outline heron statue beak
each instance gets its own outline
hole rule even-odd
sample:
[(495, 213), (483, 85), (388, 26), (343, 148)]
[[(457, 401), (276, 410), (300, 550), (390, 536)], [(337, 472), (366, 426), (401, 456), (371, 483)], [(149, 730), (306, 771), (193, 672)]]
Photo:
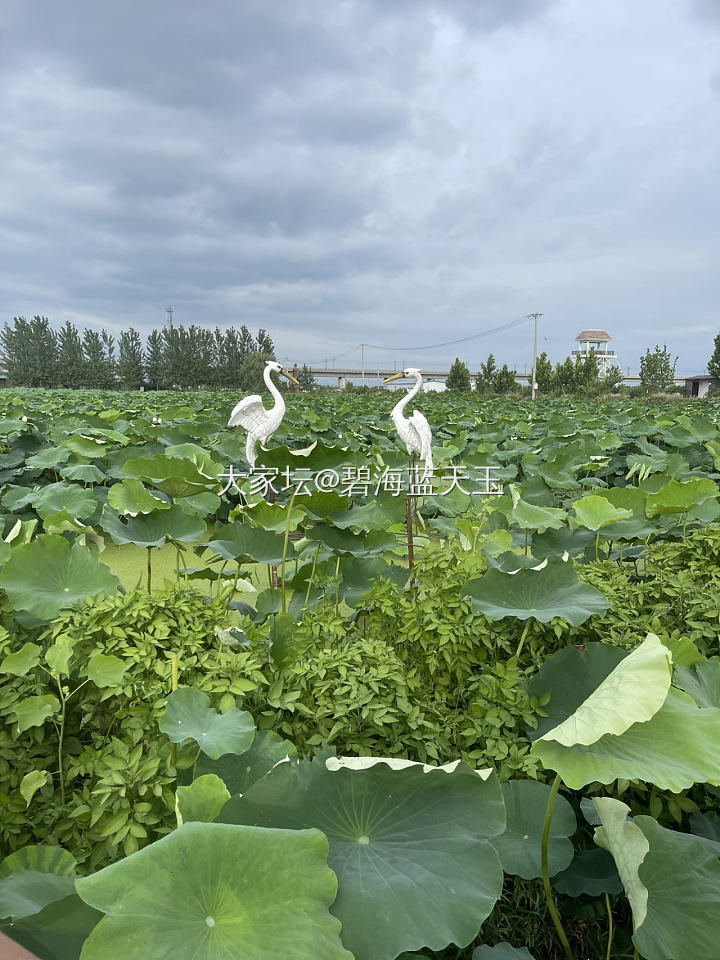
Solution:
[(395, 374), (391, 376), (384, 379), (382, 384), (386, 384), (396, 380), (404, 378), (404, 371)]
[(299, 385), (299, 383), (286, 369), (281, 369), (280, 373), (289, 380), (296, 385)]

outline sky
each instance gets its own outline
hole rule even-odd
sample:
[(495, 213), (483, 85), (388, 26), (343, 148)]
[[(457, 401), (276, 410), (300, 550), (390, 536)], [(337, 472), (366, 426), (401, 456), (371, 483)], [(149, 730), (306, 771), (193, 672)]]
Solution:
[(131, 325), (144, 334), (163, 323), (170, 303), (177, 324), (265, 327), (287, 363), (359, 364), (362, 341), (367, 365), (445, 368), (458, 355), (474, 369), (490, 353), (522, 372), (532, 361), (532, 323), (528, 322), (454, 346), (426, 347), (483, 333), (533, 312), (541, 312), (539, 346), (553, 362), (565, 358), (581, 328), (607, 329), (622, 368), (636, 371), (644, 349), (666, 342), (682, 374), (703, 372), (720, 328), (718, 269), (720, 255), (720, 2), (713, 0), (430, 0), (274, 0), (154, 1), (3, 0), (0, 11), (0, 322), (37, 314), (115, 333)]

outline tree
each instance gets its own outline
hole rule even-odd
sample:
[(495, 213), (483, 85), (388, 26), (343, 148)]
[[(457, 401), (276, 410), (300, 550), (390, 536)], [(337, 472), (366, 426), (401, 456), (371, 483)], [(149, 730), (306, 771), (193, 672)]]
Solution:
[(37, 315), (28, 322), (25, 317), (14, 317), (12, 326), (5, 324), (0, 340), (9, 385), (40, 387), (49, 387), (56, 386), (58, 382), (58, 372), (57, 367), (58, 351), (57, 336), (50, 327), (48, 318)]
[(117, 366), (117, 371), (121, 386), (128, 390), (137, 390), (143, 385), (144, 373), (143, 365), (144, 359), (141, 338), (134, 328), (121, 332), (119, 340), (119, 358)]
[(146, 376), (148, 384), (153, 390), (162, 389), (165, 385), (165, 370), (163, 344), (162, 336), (159, 331), (153, 329), (147, 338), (147, 345), (145, 367)]
[(666, 387), (672, 385), (675, 375), (675, 370), (678, 357), (673, 361), (665, 343), (661, 349), (657, 344), (652, 354), (648, 348), (645, 354), (640, 360), (640, 384), (642, 392), (646, 394), (663, 391)]
[(86, 374), (86, 384), (89, 388), (98, 389), (104, 386), (105, 380), (104, 370), (105, 362), (105, 348), (100, 335), (97, 331), (86, 328), (83, 333), (82, 343)]
[(502, 395), (511, 393), (514, 389), (516, 384), (515, 377), (515, 373), (508, 368), (507, 364), (503, 364), (503, 367), (495, 373), (493, 380), (493, 388), (495, 392)]
[(303, 391), (311, 391), (317, 388), (318, 384), (310, 368), (307, 364), (303, 364), (302, 368), (297, 377), (300, 386)]
[(536, 365), (536, 380), (538, 393), (543, 394), (547, 394), (551, 392), (553, 385), (553, 370), (552, 365), (548, 359), (546, 352), (542, 352), (537, 358)]
[(102, 389), (112, 389), (116, 387), (116, 372), (115, 343), (114, 339), (106, 330), (102, 329), (100, 335), (103, 348), (103, 364), (101, 372), (101, 385)]
[(257, 350), (257, 347), (254, 339), (246, 326), (242, 324), (238, 338), (238, 345), (239, 359), (240, 363), (251, 353)]
[(555, 390), (563, 395), (571, 395), (575, 393), (576, 385), (576, 369), (571, 357), (567, 357), (563, 363), (556, 363), (553, 378), (553, 386)]
[(602, 379), (603, 388), (610, 393), (615, 393), (624, 380), (621, 368), (617, 365), (611, 365), (606, 367), (604, 376)]
[(275, 359), (275, 350), (273, 342), (265, 329), (259, 329), (257, 337), (257, 351), (262, 354), (266, 355), (270, 359)]
[(468, 368), (465, 363), (456, 358), (450, 369), (446, 382), (446, 386), (448, 390), (455, 390), (465, 392), (471, 389), (470, 373)]
[(77, 389), (85, 384), (86, 374), (82, 343), (77, 328), (69, 320), (59, 330), (58, 339), (58, 382), (61, 387)]
[(494, 379), (497, 369), (496, 361), (493, 354), (490, 353), (485, 363), (480, 362), (480, 367), (476, 381), (476, 385), (478, 390), (492, 391)]
[(240, 367), (240, 389), (244, 391), (261, 393), (267, 390), (263, 377), (267, 360), (274, 358), (264, 355), (257, 351), (253, 351), (244, 358)]
[(714, 338), (714, 351), (712, 356), (707, 365), (707, 370), (710, 375), (714, 377), (720, 378), (720, 333)]

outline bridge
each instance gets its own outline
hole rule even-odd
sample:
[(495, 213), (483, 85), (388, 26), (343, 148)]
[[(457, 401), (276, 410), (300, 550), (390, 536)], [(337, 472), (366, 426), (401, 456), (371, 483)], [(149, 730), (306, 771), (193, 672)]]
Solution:
[[(311, 367), (311, 373), (316, 378), (328, 378), (337, 377), (339, 385), (341, 380), (361, 380), (367, 385), (376, 385), (384, 379), (394, 375), (400, 371), (396, 368), (392, 369), (372, 368), (367, 367), (363, 369), (338, 367)], [(449, 376), (449, 371), (421, 368), (424, 380), (444, 380)], [(627, 384), (640, 384), (640, 375), (629, 375), (622, 378), (622, 383)], [(527, 373), (515, 373), (516, 381), (529, 383), (531, 374)], [(673, 379), (673, 384), (682, 386), (688, 378), (693, 380), (692, 376), (678, 376)], [(475, 379), (475, 375), (471, 372), (471, 379)]]

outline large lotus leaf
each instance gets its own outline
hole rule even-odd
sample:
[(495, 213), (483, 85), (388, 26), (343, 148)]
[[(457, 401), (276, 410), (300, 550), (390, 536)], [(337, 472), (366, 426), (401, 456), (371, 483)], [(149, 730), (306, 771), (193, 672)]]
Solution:
[(691, 698), (672, 687), (662, 708), (648, 721), (636, 723), (619, 736), (607, 734), (591, 745), (567, 747), (552, 741), (536, 740), (531, 751), (538, 756), (545, 767), (557, 771), (567, 786), (577, 790), (594, 780), (607, 784), (618, 778), (643, 780), (676, 793), (689, 788), (696, 783), (709, 783), (720, 787), (720, 755), (715, 746), (720, 738), (720, 708), (698, 708)]
[(575, 478), (582, 465), (573, 453), (560, 450), (555, 452), (545, 463), (537, 462), (537, 472), (551, 488), (566, 490), (576, 489), (578, 484)]
[[(233, 512), (251, 520), (252, 524), (258, 528), (279, 533), (284, 533), (288, 524), (288, 516), (289, 504), (269, 503), (265, 500), (261, 500), (251, 506), (240, 508)], [(289, 528), (292, 532), (297, 529), (304, 516), (304, 512), (296, 503), (290, 511), (290, 523)]]
[(698, 661), (691, 667), (680, 666), (676, 668), (673, 678), (674, 684), (690, 695), (699, 707), (720, 707), (720, 661)]
[(578, 524), (592, 531), (597, 531), (615, 522), (630, 519), (633, 515), (632, 510), (614, 507), (607, 499), (599, 495), (587, 495), (573, 503), (572, 507)]
[(598, 642), (592, 642), (579, 646), (568, 646), (556, 652), (544, 662), (530, 682), (529, 691), (539, 701), (549, 693), (551, 698), (542, 710), (548, 715), (537, 717), (537, 728), (528, 730), (529, 737), (534, 740), (556, 727), (571, 716), (628, 654), (620, 648)]
[(340, 529), (354, 528), (365, 531), (379, 531), (386, 530), (390, 524), (402, 522), (405, 517), (405, 498), (389, 496), (380, 501), (374, 499), (365, 503), (355, 504), (347, 509), (347, 501), (343, 500), (346, 508), (333, 513), (328, 516), (330, 524)]
[(271, 771), (274, 766), (284, 760), (297, 759), (297, 749), (292, 743), (282, 738), (273, 730), (263, 730), (257, 732), (249, 749), (240, 756), (229, 754), (214, 760), (202, 754), (196, 763), (196, 776), (213, 773), (222, 779), (231, 795), (244, 794), (255, 783)]
[(710, 478), (693, 478), (683, 482), (672, 479), (657, 492), (649, 494), (647, 499), (646, 512), (649, 517), (682, 514), (706, 500), (718, 496), (718, 487)]
[(222, 501), (218, 495), (208, 492), (202, 492), (184, 497), (179, 502), (186, 513), (192, 516), (205, 517), (211, 514), (215, 514), (218, 510)]
[(93, 492), (77, 485), (60, 481), (60, 482), (44, 486), (40, 492), (33, 496), (33, 507), (42, 519), (63, 511), (73, 518), (85, 519), (93, 514), (97, 505)]
[(575, 711), (572, 715), (558, 725), (544, 733), (536, 742), (555, 741), (569, 747), (576, 744), (587, 745), (594, 743), (606, 734), (620, 735), (634, 724), (648, 720), (663, 706), (671, 683), (670, 653), (655, 635), (649, 634), (640, 646), (623, 659)]
[(199, 466), (187, 459), (162, 456), (126, 460), (122, 470), (123, 477), (142, 480), (165, 493), (174, 499), (205, 491), (217, 493), (223, 487), (218, 478), (222, 468), (217, 465), (210, 467), (206, 464)]
[(178, 459), (190, 460), (204, 476), (215, 479), (222, 470), (222, 464), (213, 460), (209, 451), (202, 447), (192, 442), (169, 445), (165, 449), (165, 456)]
[(167, 501), (159, 498), (150, 493), (141, 481), (136, 479), (127, 479), (115, 484), (109, 489), (107, 501), (109, 505), (117, 514), (134, 517), (140, 514), (148, 514), (154, 511), (170, 509), (171, 504)]
[(242, 754), (249, 750), (256, 729), (251, 714), (233, 707), (222, 715), (211, 707), (209, 697), (200, 691), (187, 687), (181, 687), (171, 693), (168, 699), (166, 709), (158, 724), (161, 731), (166, 734), (174, 744), (191, 737), (209, 757), (216, 759), (227, 753)]
[(0, 572), (0, 588), (5, 590), (13, 609), (26, 611), (41, 619), (52, 619), (61, 610), (88, 596), (94, 596), (101, 593), (114, 594), (120, 585), (118, 577), (87, 548), (77, 543), (71, 547), (64, 537), (57, 535), (40, 535), (36, 541), (15, 548), (10, 559)]
[(720, 816), (716, 811), (711, 811), (707, 813), (692, 813), (689, 818), (691, 832), (696, 835), (709, 839), (720, 844)]
[(553, 886), (559, 892), (565, 895), (574, 897), (585, 896), (598, 897), (605, 893), (612, 894), (620, 893), (623, 888), (613, 857), (604, 849), (598, 848), (577, 852), (569, 867), (553, 877)]
[(648, 894), (647, 889), (640, 879), (638, 870), (649, 849), (648, 840), (636, 823), (629, 819), (630, 807), (614, 798), (594, 798), (593, 804), (599, 816), (601, 825), (595, 829), (595, 840), (598, 845), (608, 851), (613, 857), (624, 888), (631, 905), (635, 924), (641, 924), (646, 916)]
[[(548, 800), (551, 790), (548, 785), (533, 780), (509, 780), (502, 785), (507, 824), (505, 832), (492, 842), (500, 857), (504, 872), (529, 879), (542, 877), (541, 858), (541, 842)], [(571, 806), (565, 798), (557, 794), (551, 822), (548, 847), (549, 876), (553, 876), (568, 865), (573, 857), (573, 846), (568, 838), (574, 833), (577, 827), (576, 818)]]
[(534, 960), (533, 957), (526, 948), (516, 948), (506, 942), (502, 942), (494, 946), (482, 945), (474, 950), (471, 960)]
[(603, 498), (616, 508), (630, 510), (635, 517), (646, 517), (645, 513), (648, 493), (634, 486), (627, 486), (623, 487), (613, 487), (597, 492), (597, 496)]
[[(208, 543), (208, 547), (224, 559), (242, 562), (254, 562), (277, 565), (281, 563), (285, 546), (284, 536), (246, 524), (236, 522), (217, 527), (212, 540)], [(286, 559), (294, 558), (296, 554), (292, 542), (288, 542), (285, 553)]]
[(362, 557), (372, 554), (382, 553), (393, 548), (396, 542), (394, 536), (383, 531), (373, 531), (363, 534), (354, 534), (348, 529), (343, 530), (323, 523), (318, 523), (309, 530), (306, 535), (307, 539), (311, 541), (320, 541), (336, 554)]
[(328, 861), (339, 877), (338, 897), (331, 910), (343, 922), (342, 940), (358, 960), (391, 960), (403, 951), (424, 947), (439, 951), (452, 942), (462, 946), (471, 942), (501, 893), (502, 871), (497, 854), (487, 839), (502, 833), (505, 823), (501, 789), (494, 774), (485, 779), (466, 767), (436, 768), (400, 761), (389, 762), (370, 758), (280, 763), (242, 797), (232, 797), (220, 815), (222, 821), (298, 829), (315, 826), (327, 835), (330, 845)]
[(532, 541), (532, 555), (539, 560), (555, 555), (561, 557), (567, 556), (572, 557), (581, 555), (594, 543), (595, 538), (591, 532), (577, 528), (573, 530), (564, 528), (556, 530), (548, 530), (542, 534), (533, 534)]
[(71, 876), (59, 875), (18, 867), (12, 873), (0, 880), (0, 918), (16, 920), (38, 913), (51, 902), (71, 896), (74, 892), (74, 881)]
[[(642, 956), (650, 960), (709, 960), (717, 956), (717, 946), (720, 939), (720, 861), (713, 847), (697, 837), (664, 828), (651, 817), (640, 816), (619, 825), (620, 834), (609, 846), (615, 858), (632, 907), (635, 930), (633, 941)], [(595, 802), (599, 810), (616, 803), (620, 809), (612, 814), (618, 819), (629, 812), (625, 804), (606, 799)], [(606, 812), (603, 821), (607, 839), (611, 831), (605, 827)]]
[(26, 464), (29, 468), (36, 469), (56, 469), (61, 463), (65, 463), (70, 459), (72, 452), (65, 447), (56, 446), (52, 447), (44, 448), (26, 459)]
[(75, 464), (60, 470), (60, 476), (64, 479), (70, 481), (77, 481), (83, 483), (100, 483), (106, 478), (106, 474), (93, 464)]
[(407, 568), (387, 563), (380, 557), (348, 557), (343, 559), (340, 565), (341, 579), (338, 589), (340, 599), (351, 607), (356, 607), (379, 580), (387, 580), (401, 587), (405, 585), (409, 576)]
[(178, 504), (168, 509), (160, 509), (150, 513), (131, 516), (124, 522), (117, 514), (106, 505), (103, 509), (100, 525), (116, 544), (126, 544), (131, 543), (144, 548), (159, 547), (170, 541), (193, 543), (202, 540), (206, 530), (205, 524), (201, 519), (188, 516)]
[(511, 485), (512, 507), (504, 511), (508, 521), (525, 530), (533, 530), (542, 533), (549, 529), (557, 529), (566, 525), (566, 515), (564, 510), (553, 507), (544, 507), (525, 502), (521, 499), (519, 490)]
[(79, 435), (74, 435), (62, 441), (61, 446), (83, 459), (91, 459), (104, 457), (108, 451), (108, 445), (105, 439), (100, 437), (95, 438)]
[[(62, 876), (70, 876), (74, 873), (77, 863), (75, 859), (69, 852), (58, 846), (42, 845), (30, 845), (12, 853), (0, 862), (0, 881), (18, 869)], [(7, 916), (5, 915), (0, 912), (0, 916)]]
[(83, 960), (128, 960), (135, 957), (182, 960), (353, 960), (339, 940), (340, 923), (327, 911), (335, 895), (337, 880), (326, 864), (327, 841), (318, 830), (289, 831), (211, 823), (188, 823), (164, 838), (90, 876), (76, 880), (77, 892), (87, 903), (106, 914), (89, 937), (83, 949)]
[(532, 618), (545, 623), (559, 616), (577, 627), (594, 614), (604, 615), (610, 604), (599, 591), (588, 585), (580, 582), (572, 566), (557, 557), (549, 557), (546, 566), (539, 570), (525, 569), (513, 574), (502, 573), (496, 569), (491, 569), (480, 579), (468, 581), (462, 589), (462, 595), (470, 597), (474, 608), (495, 621), (510, 616), (523, 620)]

